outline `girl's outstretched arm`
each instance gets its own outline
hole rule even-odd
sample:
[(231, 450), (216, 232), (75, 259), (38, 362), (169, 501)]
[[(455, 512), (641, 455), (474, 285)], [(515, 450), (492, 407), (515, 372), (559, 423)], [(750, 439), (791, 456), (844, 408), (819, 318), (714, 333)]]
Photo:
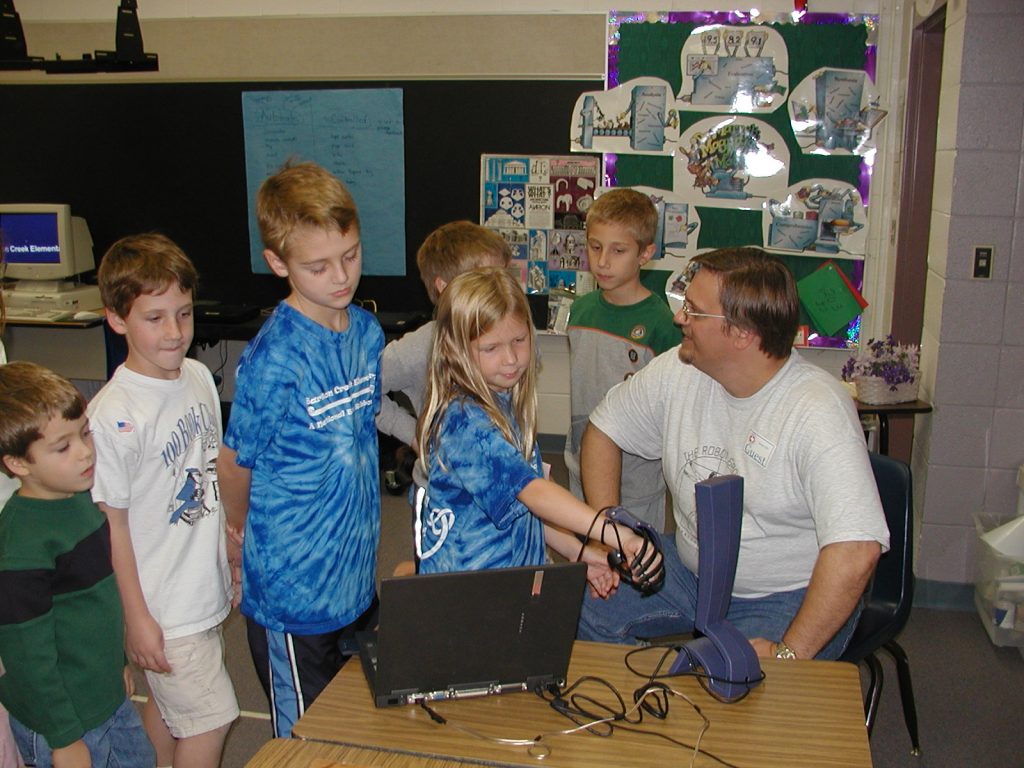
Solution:
[[(567, 531), (591, 536), (592, 540), (614, 546), (621, 540), (626, 563), (634, 562), (645, 544), (645, 539), (627, 527), (609, 523), (607, 527), (600, 518), (594, 525), (594, 518), (597, 512), (560, 485), (548, 480), (537, 478), (526, 485), (516, 497), (544, 522)], [(660, 565), (662, 554), (658, 553), (655, 560), (648, 563), (647, 571), (652, 574)], [(552, 542), (555, 549), (568, 558), (575, 559), (578, 549), (570, 555), (562, 551)], [(611, 526), (617, 530), (618, 537), (610, 530)], [(638, 578), (643, 579), (643, 574), (637, 573)]]
[(582, 561), (588, 565), (587, 578), (593, 597), (604, 598), (610, 597), (616, 591), (619, 581), (619, 573), (609, 566), (607, 559), (609, 549), (589, 541), (584, 544), (573, 534), (545, 522), (544, 528), (546, 544), (569, 561)]

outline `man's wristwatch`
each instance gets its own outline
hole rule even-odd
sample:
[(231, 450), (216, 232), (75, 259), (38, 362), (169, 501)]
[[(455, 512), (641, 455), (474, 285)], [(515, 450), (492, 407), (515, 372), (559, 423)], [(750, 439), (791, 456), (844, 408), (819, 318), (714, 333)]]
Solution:
[(776, 659), (789, 660), (795, 660), (797, 657), (795, 652), (783, 641), (780, 641), (775, 644), (775, 649), (774, 656)]

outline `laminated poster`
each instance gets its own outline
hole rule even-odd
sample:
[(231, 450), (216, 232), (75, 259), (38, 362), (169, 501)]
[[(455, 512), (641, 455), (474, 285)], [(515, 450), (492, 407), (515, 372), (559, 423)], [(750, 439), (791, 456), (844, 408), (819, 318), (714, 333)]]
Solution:
[(682, 86), (678, 95), (678, 109), (705, 112), (761, 113), (774, 111), (784, 103), (788, 90), (789, 59), (785, 43), (778, 32), (768, 26), (744, 26), (709, 25), (697, 28), (689, 35), (681, 51)]
[(551, 288), (575, 289), (578, 271), (588, 270), (584, 229), (586, 212), (594, 202), (601, 176), (600, 158), (584, 156), (535, 156), (486, 154), (481, 156), (481, 203), (480, 224), (499, 232), (511, 246), (513, 253), (512, 269), (517, 272), (528, 293), (548, 293)]
[(850, 184), (832, 179), (808, 179), (790, 187), (783, 196), (768, 199), (764, 204), (764, 244), (770, 250), (808, 252), (823, 254), (842, 254), (846, 257), (864, 258), (866, 245), (866, 213), (860, 193)]
[(867, 73), (863, 70), (820, 68), (799, 83), (790, 98), (790, 122), (795, 136), (803, 154), (873, 155), (875, 147), (871, 132), (888, 113), (879, 107), (879, 99), (872, 91), (873, 85)]
[(677, 146), (679, 133), (678, 116), (671, 87), (666, 81), (652, 77), (636, 78), (611, 90), (586, 92), (579, 97), (573, 109), (573, 122), (570, 127), (570, 150), (576, 152), (598, 152), (652, 155), (671, 155)]
[(777, 131), (765, 122), (746, 116), (723, 115), (703, 119), (693, 124), (680, 136), (680, 149), (674, 162), (674, 191), (690, 201), (707, 206), (737, 208), (760, 208), (763, 200), (778, 195), (786, 189), (788, 175), (789, 153), (786, 144)]

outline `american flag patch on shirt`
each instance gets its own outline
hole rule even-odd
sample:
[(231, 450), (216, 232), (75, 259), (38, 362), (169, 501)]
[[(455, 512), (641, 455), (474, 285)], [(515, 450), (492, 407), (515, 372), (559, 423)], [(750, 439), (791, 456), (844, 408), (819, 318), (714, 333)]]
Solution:
[(117, 431), (123, 433), (130, 433), (134, 431), (134, 426), (131, 422), (127, 421), (120, 421), (120, 420), (116, 422)]

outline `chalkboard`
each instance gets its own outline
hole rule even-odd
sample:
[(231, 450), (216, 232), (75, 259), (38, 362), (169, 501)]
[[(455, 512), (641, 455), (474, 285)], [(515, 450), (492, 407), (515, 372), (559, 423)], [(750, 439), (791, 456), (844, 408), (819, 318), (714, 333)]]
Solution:
[(242, 93), (251, 267), (254, 272), (268, 274), (256, 217), (256, 194), (263, 180), (277, 171), (291, 156), (318, 162), (346, 184), (358, 207), (363, 248), (375, 255), (364, 264), (365, 275), (405, 275), (405, 232), (393, 222), (405, 220), (404, 177), (404, 128), (401, 89), (368, 89), (255, 91)]
[[(0, 202), (66, 202), (91, 225), (97, 260), (120, 235), (159, 230), (176, 240), (194, 260), (201, 274), (199, 297), (267, 306), (282, 298), (287, 286), (278, 277), (253, 274), (250, 267), (241, 93), (250, 91), (373, 88), (401, 88), (405, 118), (405, 221), (397, 217), (392, 225), (405, 231), (405, 277), (364, 275), (357, 296), (374, 300), (383, 311), (427, 311), (431, 306), (416, 270), (415, 251), (428, 233), (441, 224), (456, 219), (478, 220), (481, 153), (563, 154), (568, 149), (566, 126), (578, 96), (601, 85), (593, 79), (566, 81), (420, 81), (261, 83), (54, 84), (6, 85), (0, 89), (0, 112), (4, 123), (0, 148)], [(364, 259), (372, 263), (376, 254), (366, 251)]]

